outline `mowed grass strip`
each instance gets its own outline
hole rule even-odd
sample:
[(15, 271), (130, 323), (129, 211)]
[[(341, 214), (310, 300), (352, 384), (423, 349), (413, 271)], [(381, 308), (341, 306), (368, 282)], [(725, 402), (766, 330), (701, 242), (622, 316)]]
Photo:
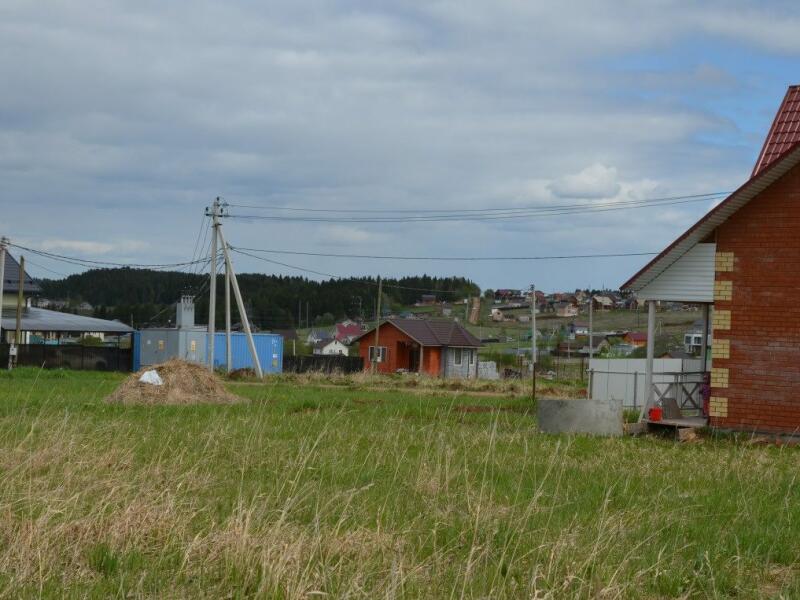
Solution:
[(16, 597), (516, 598), (523, 597), (799, 597), (800, 514), (799, 456), (796, 449), (755, 446), (725, 438), (685, 446), (658, 439), (605, 439), (538, 435), (526, 399), (326, 388), (284, 382), (229, 386), (250, 401), (230, 406), (117, 406), (102, 400), (122, 379), (117, 375), (20, 369), (0, 376), (0, 597)]

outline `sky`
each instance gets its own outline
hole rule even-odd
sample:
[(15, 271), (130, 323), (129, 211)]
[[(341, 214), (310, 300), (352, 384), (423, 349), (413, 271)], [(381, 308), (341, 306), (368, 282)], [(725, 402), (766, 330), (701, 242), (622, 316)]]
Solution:
[[(713, 206), (712, 201), (621, 211), (485, 221), (388, 223), (347, 222), (365, 210), (450, 210), (611, 203), (734, 190), (747, 179), (787, 85), (800, 82), (800, 3), (714, 0), (597, 1), (437, 0), (393, 2), (356, 0), (187, 2), (38, 2), (3, 0), (0, 9), (0, 232), (19, 245), (87, 259), (141, 264), (188, 261), (195, 257), (205, 209), (218, 195), (231, 204), (230, 215), (285, 216), (292, 213), (264, 207), (329, 209), (340, 222), (225, 219), (223, 228), (231, 246), (312, 253), (420, 256), (536, 256), (658, 252)], [(648, 260), (643, 256), (526, 262), (397, 261), (265, 254), (294, 267), (342, 276), (465, 275), (484, 288), (536, 286), (547, 291), (618, 286)], [(235, 254), (236, 271), (303, 275), (303, 271)], [(32, 255), (29, 272), (42, 278), (77, 272), (81, 268)]]

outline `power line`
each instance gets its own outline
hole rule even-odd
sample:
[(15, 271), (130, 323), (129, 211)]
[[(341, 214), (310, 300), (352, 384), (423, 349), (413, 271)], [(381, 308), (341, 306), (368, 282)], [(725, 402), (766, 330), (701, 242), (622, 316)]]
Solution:
[[(710, 194), (708, 195), (659, 199), (596, 203), (592, 204), (562, 205), (535, 207), (519, 209), (505, 209), (494, 212), (469, 213), (461, 212), (446, 213), (439, 211), (432, 214), (421, 214), (386, 216), (345, 217), (327, 216), (297, 216), (275, 215), (231, 214), (230, 218), (245, 220), (256, 220), (300, 222), (353, 223), (398, 223), (421, 222), (485, 221), (597, 213), (646, 208), (653, 208), (706, 201), (718, 199), (722, 194)], [(330, 212), (346, 212), (342, 210)]]
[(282, 250), (232, 247), (236, 251), (246, 251), (273, 254), (356, 259), (396, 260), (409, 261), (497, 261), (532, 261), (607, 258), (651, 256), (658, 252), (614, 253), (583, 254), (569, 255), (529, 256), (495, 256), (481, 257), (471, 256), (467, 257), (463, 256), (448, 257), (436, 256), (405, 256), (383, 255), (337, 254), (310, 252)]
[[(587, 203), (568, 205), (537, 205), (467, 209), (346, 209), (338, 208), (334, 209), (295, 207), (272, 205), (261, 205), (230, 203), (227, 206), (264, 210), (279, 210), (295, 212), (324, 213), (354, 213), (361, 214), (365, 213), (394, 214), (410, 213), (415, 214), (433, 213), (445, 215), (455, 213), (459, 214), (505, 212), (510, 211), (515, 212), (532, 210), (573, 208), (593, 206)], [(657, 202), (690, 199), (709, 199), (713, 197), (730, 194), (729, 190), (700, 194), (675, 196), (615, 202), (614, 204), (620, 204), (646, 202)]]
[[(269, 263), (289, 268), (300, 271), (323, 276), (338, 280), (342, 280), (353, 279), (370, 285), (377, 286), (377, 283), (365, 278), (347, 277), (313, 270), (270, 259), (250, 253), (234, 247), (229, 246), (230, 250), (238, 254), (246, 256)], [(384, 284), (384, 287), (414, 291), (438, 293), (439, 294), (456, 294), (456, 290), (442, 290), (423, 288), (404, 286), (393, 284)]]
[(23, 251), (31, 253), (54, 260), (80, 266), (91, 267), (106, 266), (138, 268), (161, 269), (183, 267), (194, 265), (208, 260), (207, 258), (203, 258), (190, 261), (172, 263), (154, 264), (132, 263), (126, 263), (106, 261), (100, 261), (67, 256), (31, 248), (12, 243), (7, 244)]

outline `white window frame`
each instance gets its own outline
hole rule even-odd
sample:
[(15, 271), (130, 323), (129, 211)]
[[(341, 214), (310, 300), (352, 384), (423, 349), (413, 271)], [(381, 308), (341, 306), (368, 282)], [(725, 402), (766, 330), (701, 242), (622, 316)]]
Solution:
[(387, 347), (383, 346), (378, 346), (378, 354), (377, 361), (375, 361), (375, 346), (369, 346), (368, 354), (369, 356), (369, 362), (373, 362), (382, 363), (386, 361), (387, 355)]
[(463, 362), (463, 348), (453, 348), (454, 355), (453, 356), (453, 362), (454, 366), (462, 366)]

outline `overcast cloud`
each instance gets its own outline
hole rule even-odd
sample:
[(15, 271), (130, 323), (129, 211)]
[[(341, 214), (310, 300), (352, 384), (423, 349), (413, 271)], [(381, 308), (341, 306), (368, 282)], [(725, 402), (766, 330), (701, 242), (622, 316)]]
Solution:
[[(416, 2), (304, 1), (268, 2), (5, 2), (0, 5), (0, 199), (0, 231), (19, 243), (88, 258), (155, 263), (190, 260), (204, 208), (217, 194), (234, 204), (270, 204), (314, 208), (475, 208), (639, 199), (735, 189), (746, 179), (787, 85), (800, 82), (800, 9), (796, 2), (688, 1), (545, 2), (450, 0)], [(425, 255), (528, 255), (658, 251), (711, 206), (702, 202), (656, 209), (509, 221), (410, 224), (226, 222), (227, 237), (233, 245), (317, 252)], [(619, 284), (644, 262), (639, 258), (520, 264), (401, 263), (301, 257), (276, 257), (299, 266), (342, 275), (431, 273), (466, 275), (485, 287), (537, 285), (545, 290)], [(239, 256), (240, 271), (295, 272)], [(72, 266), (36, 260), (40, 264), (68, 274)], [(233, 214), (271, 214), (251, 209), (230, 209)]]

